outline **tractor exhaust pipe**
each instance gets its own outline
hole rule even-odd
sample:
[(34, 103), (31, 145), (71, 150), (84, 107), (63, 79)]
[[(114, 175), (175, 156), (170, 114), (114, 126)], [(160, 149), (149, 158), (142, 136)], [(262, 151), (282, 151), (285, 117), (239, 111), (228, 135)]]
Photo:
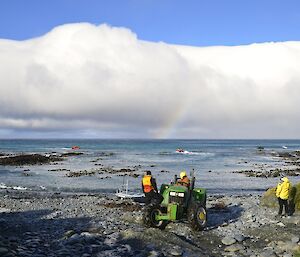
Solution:
[(174, 183), (172, 184), (176, 184), (178, 179), (177, 175), (175, 173), (174, 179)]
[(191, 172), (191, 177), (190, 190), (192, 191), (194, 189), (195, 181), (195, 175), (194, 174), (195, 172), (193, 168)]

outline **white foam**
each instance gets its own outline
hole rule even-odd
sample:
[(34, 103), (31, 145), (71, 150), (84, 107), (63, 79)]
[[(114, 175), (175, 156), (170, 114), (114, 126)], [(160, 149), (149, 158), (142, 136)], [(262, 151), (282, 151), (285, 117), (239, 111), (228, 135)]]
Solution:
[(12, 189), (17, 190), (27, 190), (27, 188), (25, 187), (18, 186), (15, 186), (11, 187)]
[(184, 150), (185, 151), (181, 152), (176, 151), (176, 153), (180, 154), (191, 155), (195, 155), (206, 156), (210, 156), (214, 155), (213, 153), (203, 152), (195, 152)]
[(0, 208), (0, 213), (10, 213), (11, 210), (6, 208)]
[(0, 183), (0, 189), (9, 189), (11, 187), (6, 186), (4, 183)]
[(21, 190), (27, 190), (28, 188), (20, 186), (11, 186), (13, 187), (5, 185), (4, 183), (0, 183), (0, 189), (6, 189)]

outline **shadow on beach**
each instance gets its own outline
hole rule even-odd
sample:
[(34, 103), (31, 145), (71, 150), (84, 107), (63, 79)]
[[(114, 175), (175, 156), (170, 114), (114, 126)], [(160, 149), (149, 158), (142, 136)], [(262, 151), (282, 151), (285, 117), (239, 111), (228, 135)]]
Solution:
[(0, 224), (1, 228), (0, 232), (0, 236), (4, 237), (12, 236), (16, 236), (21, 235), (26, 232), (30, 232), (37, 233), (46, 231), (50, 234), (59, 236), (60, 232), (76, 228), (80, 224), (81, 229), (84, 227), (88, 228), (89, 226), (90, 218), (56, 218), (59, 216), (59, 212), (52, 211), (52, 210), (45, 209), (43, 210), (33, 210), (21, 212), (0, 213)]
[(243, 208), (238, 205), (233, 205), (235, 206), (225, 206), (227, 207), (221, 209), (217, 209), (213, 207), (207, 209), (208, 215), (208, 228), (210, 229), (215, 228), (219, 226), (223, 226), (228, 224), (229, 223), (233, 223), (237, 221), (242, 214)]
[[(59, 218), (61, 212), (57, 211), (53, 211), (46, 209), (34, 210), (19, 212), (4, 212), (0, 213), (0, 246), (3, 245), (10, 252), (16, 252), (23, 256), (30, 256), (52, 252), (52, 253), (61, 250), (62, 242), (64, 240), (68, 240), (70, 241), (72, 234), (80, 233), (80, 231), (86, 231), (90, 226), (90, 218)], [(68, 231), (73, 233), (67, 236)]]

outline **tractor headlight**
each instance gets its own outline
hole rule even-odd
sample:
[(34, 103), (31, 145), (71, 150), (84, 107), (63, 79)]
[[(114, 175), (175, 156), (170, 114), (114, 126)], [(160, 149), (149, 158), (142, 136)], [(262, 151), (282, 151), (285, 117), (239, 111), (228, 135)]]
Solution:
[(179, 198), (180, 197), (184, 197), (184, 193), (178, 193)]
[(176, 192), (170, 192), (170, 196), (176, 196)]

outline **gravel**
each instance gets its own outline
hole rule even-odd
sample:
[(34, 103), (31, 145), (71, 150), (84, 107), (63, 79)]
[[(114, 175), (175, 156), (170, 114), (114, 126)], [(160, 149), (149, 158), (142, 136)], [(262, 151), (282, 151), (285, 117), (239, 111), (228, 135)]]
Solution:
[(0, 195), (0, 256), (6, 257), (13, 256), (33, 256), (37, 257), (48, 256), (80, 256), (84, 257), (103, 256), (153, 256), (254, 256), (293, 256), (294, 251), (300, 250), (298, 231), (300, 220), (298, 212), (289, 218), (275, 218), (277, 210), (260, 207), (260, 196), (256, 195), (238, 196), (210, 196), (207, 201), (208, 225), (204, 231), (196, 232), (191, 230), (187, 221), (182, 221), (168, 224), (165, 230), (146, 228), (142, 221), (144, 205), (127, 200), (121, 200), (112, 195), (101, 194), (97, 195), (89, 194), (35, 192), (8, 190), (1, 190)]

